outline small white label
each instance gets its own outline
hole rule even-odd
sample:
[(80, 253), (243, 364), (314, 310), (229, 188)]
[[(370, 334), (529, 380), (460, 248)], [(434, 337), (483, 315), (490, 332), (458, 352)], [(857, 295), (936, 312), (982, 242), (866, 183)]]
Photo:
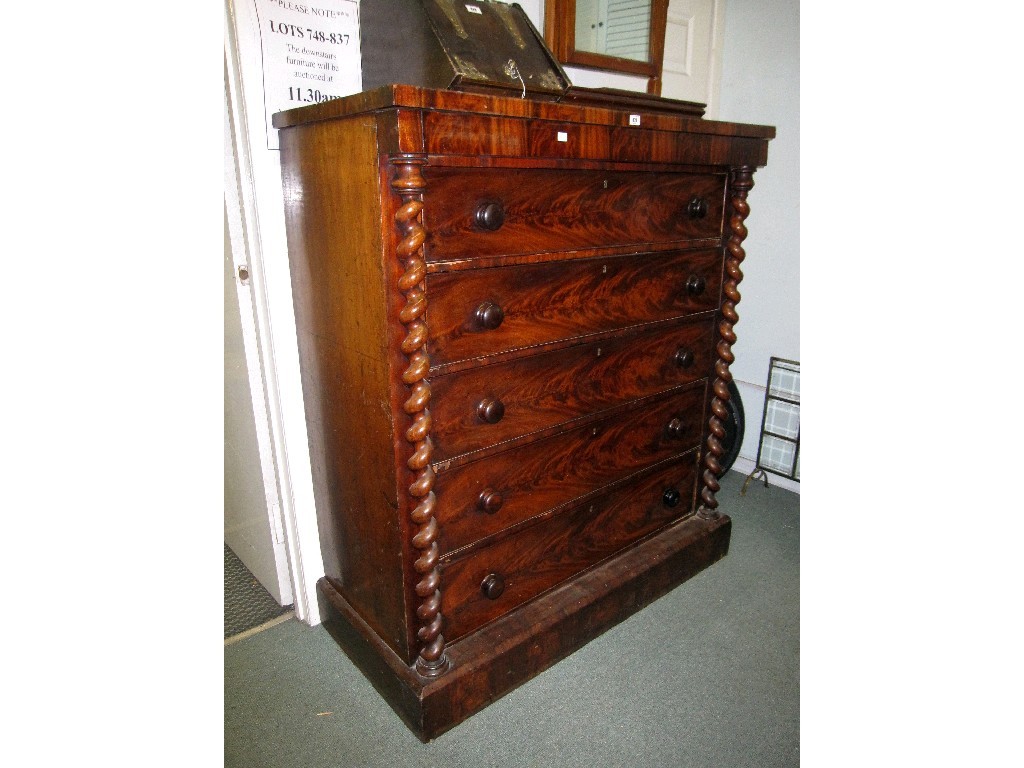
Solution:
[(640, 119), (640, 115), (636, 114), (631, 114), (629, 118), (629, 124), (632, 126), (639, 126), (641, 123)]
[(568, 142), (568, 136), (567, 132), (559, 131), (557, 133), (557, 140), (560, 142)]
[(466, 4), (466, 8), (469, 12), (482, 15), (482, 10), (478, 6)]

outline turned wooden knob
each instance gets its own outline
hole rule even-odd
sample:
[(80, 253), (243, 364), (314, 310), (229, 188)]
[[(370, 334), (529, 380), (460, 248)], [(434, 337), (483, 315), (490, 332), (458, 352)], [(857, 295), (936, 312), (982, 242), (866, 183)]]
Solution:
[(697, 296), (703, 293), (706, 287), (706, 280), (702, 277), (698, 275), (691, 275), (688, 279), (686, 285), (686, 290), (689, 295), (693, 296)]
[(669, 508), (677, 506), (681, 499), (681, 494), (677, 489), (673, 488), (664, 491), (662, 502)]
[(493, 600), (501, 596), (505, 588), (505, 584), (503, 579), (499, 574), (493, 573), (489, 573), (484, 579), (481, 584), (481, 591), (486, 598)]
[(499, 399), (491, 398), (486, 398), (478, 404), (477, 413), (480, 419), (489, 424), (496, 424), (504, 417), (504, 405)]
[(680, 348), (675, 352), (674, 360), (677, 366), (681, 368), (687, 368), (693, 365), (694, 359), (694, 355), (691, 350), (684, 348)]
[(481, 203), (477, 208), (474, 215), (474, 221), (477, 227), (492, 231), (499, 229), (504, 224), (505, 216), (501, 203), (495, 202)]
[(682, 419), (675, 417), (667, 424), (667, 433), (670, 439), (678, 439), (683, 436), (685, 429), (685, 425)]
[(492, 330), (496, 329), (502, 324), (504, 317), (504, 312), (500, 306), (492, 302), (483, 302), (477, 309), (474, 315), (478, 327), (488, 330)]
[(695, 219), (701, 219), (706, 217), (708, 212), (708, 205), (706, 200), (695, 196), (689, 203), (687, 207), (687, 211), (690, 218)]
[(478, 498), (478, 508), (484, 512), (491, 514), (497, 513), (503, 504), (503, 498), (500, 493), (490, 488), (488, 488), (481, 492)]

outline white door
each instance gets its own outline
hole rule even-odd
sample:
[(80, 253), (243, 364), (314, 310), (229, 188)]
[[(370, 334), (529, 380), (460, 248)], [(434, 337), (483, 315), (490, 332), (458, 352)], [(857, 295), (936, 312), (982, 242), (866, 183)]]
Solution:
[(267, 487), (256, 416), (236, 281), (240, 283), (230, 248), (229, 226), (225, 215), (226, 246), (225, 250), (224, 423), (224, 541), (280, 605), (291, 605), (293, 600), (282, 527), (280, 523), (280, 502), (271, 469), (271, 488)]
[(282, 506), (266, 404), (266, 397), (248, 268), (249, 259), (237, 187), (238, 175), (237, 157), (233, 149), (226, 101), (225, 106), (225, 244), (224, 267), (224, 541), (281, 606), (294, 603), (282, 517)]
[(718, 95), (721, 65), (721, 46), (724, 17), (724, 0), (670, 0), (667, 20), (661, 96), (707, 104), (705, 116), (714, 120), (718, 113)]

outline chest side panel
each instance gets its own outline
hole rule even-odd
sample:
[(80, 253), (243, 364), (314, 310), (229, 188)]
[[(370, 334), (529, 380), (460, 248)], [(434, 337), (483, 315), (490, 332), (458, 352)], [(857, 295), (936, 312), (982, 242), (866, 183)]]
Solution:
[(327, 577), (376, 632), (400, 653), (407, 654), (401, 538), (393, 454), (393, 431), (389, 382), (390, 372), (377, 151), (377, 122), (371, 115), (316, 124), (281, 131), (282, 167), (293, 291), (306, 415), (322, 550)]

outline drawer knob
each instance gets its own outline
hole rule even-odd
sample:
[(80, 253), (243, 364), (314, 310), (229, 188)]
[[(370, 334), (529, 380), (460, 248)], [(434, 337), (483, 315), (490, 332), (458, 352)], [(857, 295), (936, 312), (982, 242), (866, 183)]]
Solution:
[(489, 573), (483, 580), (481, 584), (481, 591), (483, 595), (489, 599), (494, 600), (501, 596), (505, 588), (505, 583), (502, 577), (498, 574), (494, 573)]
[(678, 505), (681, 499), (681, 494), (677, 489), (673, 488), (664, 491), (663, 499), (662, 499), (665, 506), (672, 508)]
[(689, 203), (687, 209), (688, 214), (691, 219), (702, 219), (706, 217), (708, 212), (708, 205), (706, 200), (695, 196)]
[(477, 308), (474, 316), (478, 326), (487, 330), (495, 330), (501, 325), (504, 319), (504, 313), (502, 308), (498, 305), (492, 302), (485, 302)]
[(474, 221), (477, 227), (492, 231), (498, 230), (503, 224), (505, 220), (505, 215), (501, 203), (493, 202), (479, 204), (475, 212)]
[(505, 409), (503, 404), (499, 399), (491, 398), (486, 398), (478, 404), (477, 413), (480, 419), (489, 424), (496, 424), (503, 418)]
[(503, 498), (500, 493), (490, 488), (486, 488), (478, 497), (478, 508), (484, 512), (489, 514), (493, 514), (499, 511), (503, 503)]
[(686, 290), (689, 295), (694, 296), (699, 296), (706, 290), (706, 281), (702, 276), (696, 275), (690, 275), (686, 284)]
[(667, 433), (670, 439), (679, 439), (683, 436), (685, 429), (685, 425), (682, 419), (675, 417), (667, 424)]
[(674, 360), (677, 366), (681, 368), (687, 368), (692, 366), (694, 362), (694, 355), (691, 350), (684, 348), (680, 348), (675, 352)]

